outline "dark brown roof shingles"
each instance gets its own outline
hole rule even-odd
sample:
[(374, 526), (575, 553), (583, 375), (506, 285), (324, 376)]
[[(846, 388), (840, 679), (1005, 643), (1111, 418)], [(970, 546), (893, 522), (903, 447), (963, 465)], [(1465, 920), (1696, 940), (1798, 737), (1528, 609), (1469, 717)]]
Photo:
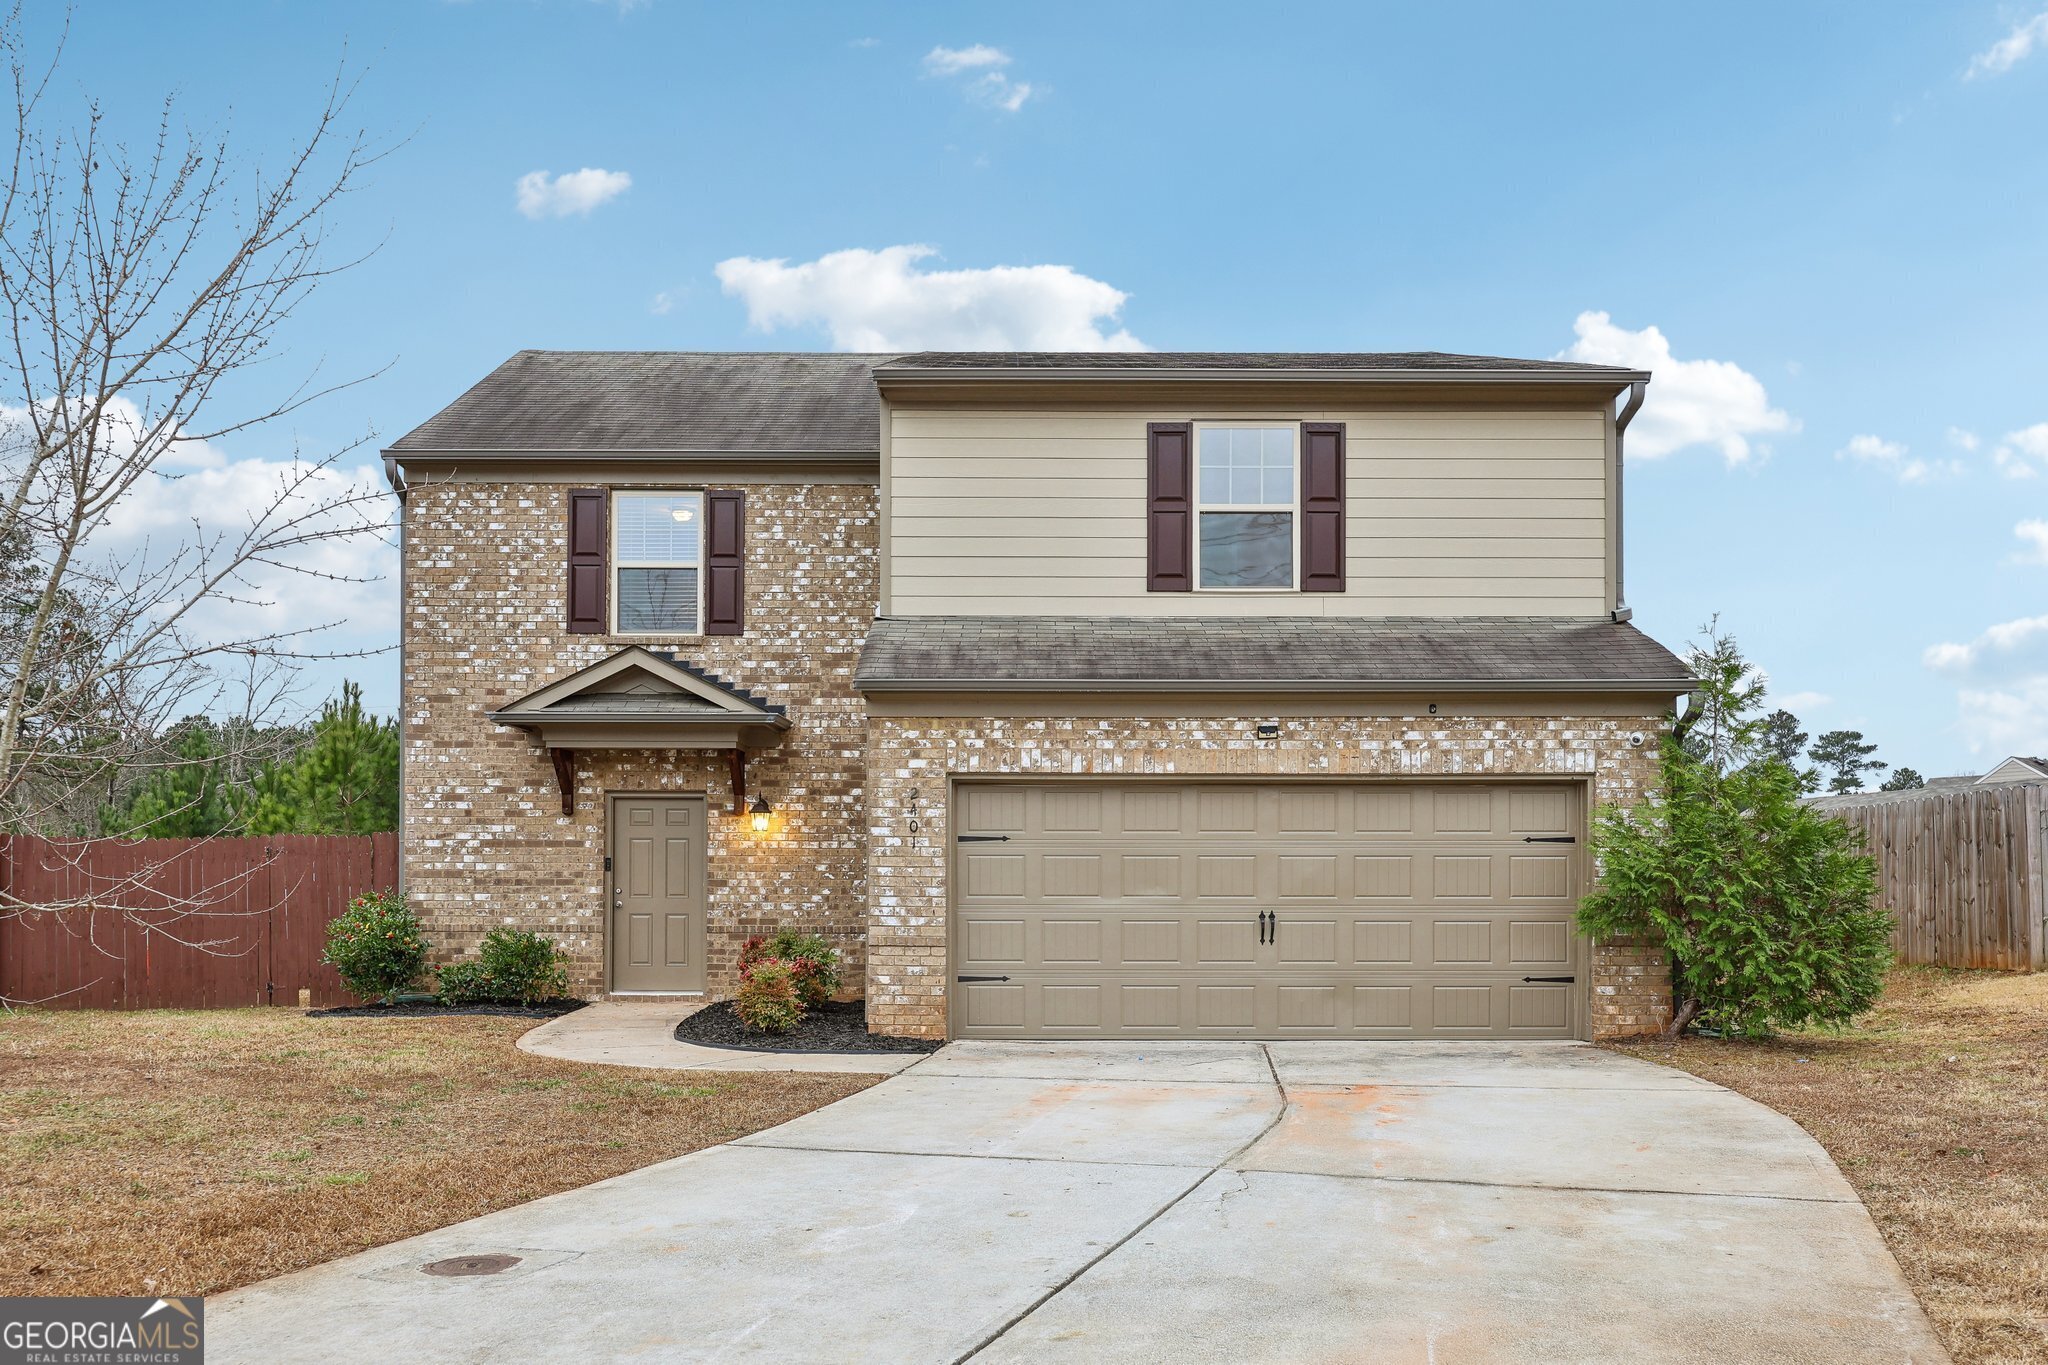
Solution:
[(862, 690), (1041, 686), (1120, 687), (1315, 686), (1377, 688), (1415, 684), (1487, 686), (1540, 685), (1685, 690), (1691, 678), (1680, 659), (1631, 625), (1595, 619), (1487, 618), (1458, 619), (958, 617), (879, 618), (870, 631), (856, 676)]

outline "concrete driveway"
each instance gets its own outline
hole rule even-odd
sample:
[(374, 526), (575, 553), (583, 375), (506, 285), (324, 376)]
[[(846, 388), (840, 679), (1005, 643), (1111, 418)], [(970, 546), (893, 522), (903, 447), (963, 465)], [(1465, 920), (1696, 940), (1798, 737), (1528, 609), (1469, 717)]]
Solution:
[[(526, 1360), (1166, 1361), (1935, 1361), (1947, 1359), (1868, 1216), (1826, 1154), (1789, 1119), (1693, 1077), (1574, 1044), (956, 1044), (865, 1092), (756, 1136), (220, 1297), (207, 1304), (211, 1361), (359, 1361), (366, 1353), (431, 1362)], [(443, 1278), (419, 1269), (443, 1258), (493, 1253), (521, 1258), (494, 1276)]]

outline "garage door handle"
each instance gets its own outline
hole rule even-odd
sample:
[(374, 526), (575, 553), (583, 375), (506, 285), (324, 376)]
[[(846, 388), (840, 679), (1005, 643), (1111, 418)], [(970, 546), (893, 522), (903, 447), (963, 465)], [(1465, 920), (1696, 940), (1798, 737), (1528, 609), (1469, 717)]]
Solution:
[(1575, 976), (1526, 976), (1521, 980), (1525, 983), (1551, 983), (1568, 984), (1575, 983)]
[(1007, 983), (1011, 979), (1006, 975), (964, 975), (956, 977), (956, 983), (981, 983), (998, 982)]
[(976, 842), (1009, 842), (1009, 836), (1005, 835), (971, 834), (956, 835), (957, 842), (965, 843)]
[(1576, 843), (1576, 836), (1525, 836), (1523, 843), (1554, 843), (1571, 844)]

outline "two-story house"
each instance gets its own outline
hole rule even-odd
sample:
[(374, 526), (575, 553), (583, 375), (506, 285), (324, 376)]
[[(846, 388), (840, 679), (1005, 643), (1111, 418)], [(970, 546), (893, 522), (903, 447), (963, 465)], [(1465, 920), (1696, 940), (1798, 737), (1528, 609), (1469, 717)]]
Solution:
[(1637, 800), (1654, 780), (1661, 728), (1691, 681), (1679, 660), (1631, 626), (1623, 597), (1622, 444), (1649, 375), (1606, 366), (1433, 354), (742, 354), (521, 352), (385, 454), (403, 501), (403, 883), (445, 952), (504, 922), (558, 935), (586, 993), (730, 994), (744, 938), (789, 922), (839, 941), (877, 1031), (951, 1037), (1603, 1037), (1661, 1025), (1669, 976), (1655, 951), (1578, 936), (1571, 914), (1592, 873), (1583, 842), (1595, 806)]

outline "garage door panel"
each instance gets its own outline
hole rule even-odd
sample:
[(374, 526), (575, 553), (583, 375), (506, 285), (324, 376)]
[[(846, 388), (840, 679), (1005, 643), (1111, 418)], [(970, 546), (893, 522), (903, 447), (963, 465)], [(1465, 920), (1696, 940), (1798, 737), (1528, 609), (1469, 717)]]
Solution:
[(1570, 1037), (1583, 1012), (1579, 984), (1522, 979), (1577, 976), (1582, 947), (1570, 924), (1585, 855), (1574, 842), (1581, 800), (1576, 787), (1503, 783), (1219, 784), (1102, 781), (1087, 783), (962, 783), (956, 806), (967, 842), (956, 854), (956, 964), (961, 975), (1006, 976), (1006, 982), (960, 983), (955, 1028), (965, 1036), (1131, 1036)]
[(1099, 918), (1046, 918), (1041, 925), (1041, 961), (1066, 965), (1103, 965), (1104, 924)]
[(1196, 940), (1198, 963), (1235, 968), (1256, 961), (1258, 942), (1257, 923), (1251, 917), (1242, 916), (1225, 920), (1198, 920)]

